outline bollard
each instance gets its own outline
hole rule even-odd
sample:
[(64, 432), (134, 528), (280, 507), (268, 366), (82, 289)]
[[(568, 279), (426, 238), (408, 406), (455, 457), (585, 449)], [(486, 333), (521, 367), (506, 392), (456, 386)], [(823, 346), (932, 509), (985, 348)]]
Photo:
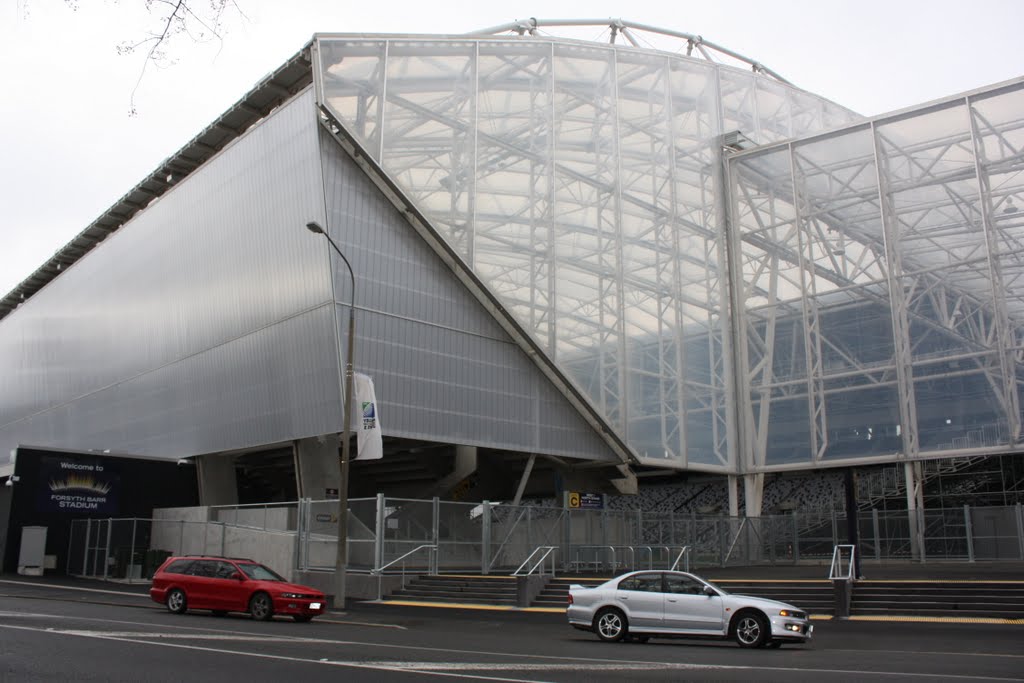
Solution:
[(833, 588), (835, 607), (835, 617), (844, 619), (850, 617), (850, 609), (852, 593), (852, 580), (843, 578), (839, 579), (833, 579)]

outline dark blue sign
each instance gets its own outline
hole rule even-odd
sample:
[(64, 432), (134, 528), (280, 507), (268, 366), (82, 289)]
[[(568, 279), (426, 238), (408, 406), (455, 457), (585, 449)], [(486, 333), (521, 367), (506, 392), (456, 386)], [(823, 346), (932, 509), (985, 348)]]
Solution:
[(568, 507), (572, 509), (604, 509), (604, 495), (595, 493), (572, 492), (568, 494)]
[(85, 515), (102, 514), (112, 515), (118, 513), (117, 496), (120, 478), (108, 463), (97, 460), (86, 460), (73, 457), (52, 456), (41, 458), (41, 485), (37, 500), (37, 506), (40, 512), (60, 512)]

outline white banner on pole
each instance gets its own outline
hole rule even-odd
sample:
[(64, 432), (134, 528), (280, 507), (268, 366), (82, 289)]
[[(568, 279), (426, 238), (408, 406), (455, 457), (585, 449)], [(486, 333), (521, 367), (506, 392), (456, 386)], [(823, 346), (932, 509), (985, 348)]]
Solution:
[(371, 460), (383, 458), (382, 435), (373, 380), (367, 375), (359, 373), (353, 373), (354, 392), (354, 409), (353, 422), (357, 436), (357, 454), (354, 460)]

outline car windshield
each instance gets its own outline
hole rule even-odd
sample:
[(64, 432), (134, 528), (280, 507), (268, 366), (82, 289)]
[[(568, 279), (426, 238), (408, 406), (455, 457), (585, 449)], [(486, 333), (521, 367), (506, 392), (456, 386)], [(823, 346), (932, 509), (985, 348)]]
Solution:
[(268, 581), (280, 581), (284, 583), (285, 579), (267, 567), (260, 564), (239, 563), (238, 566), (250, 579)]

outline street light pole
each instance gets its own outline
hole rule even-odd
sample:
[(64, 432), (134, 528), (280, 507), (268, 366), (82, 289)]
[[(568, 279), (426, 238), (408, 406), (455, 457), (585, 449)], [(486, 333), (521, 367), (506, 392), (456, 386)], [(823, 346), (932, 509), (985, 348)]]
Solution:
[(342, 440), (342, 451), (340, 463), (340, 481), (338, 493), (339, 508), (337, 534), (337, 548), (335, 568), (335, 590), (333, 607), (344, 610), (346, 595), (347, 547), (348, 534), (347, 529), (350, 447), (352, 427), (353, 364), (355, 337), (355, 319), (354, 315), (356, 294), (354, 274), (350, 263), (338, 246), (317, 222), (310, 222), (305, 225), (311, 232), (323, 235), (341, 258), (349, 270), (351, 285), (351, 298), (349, 312), (346, 367), (345, 374), (343, 431)]

